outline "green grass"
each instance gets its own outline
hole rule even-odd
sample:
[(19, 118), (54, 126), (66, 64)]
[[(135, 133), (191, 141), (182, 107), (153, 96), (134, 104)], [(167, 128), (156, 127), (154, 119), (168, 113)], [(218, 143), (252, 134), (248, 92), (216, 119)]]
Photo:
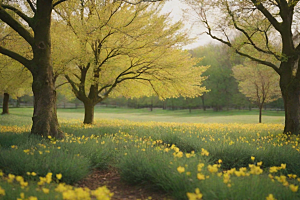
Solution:
[[(16, 193), (26, 192), (26, 196), (36, 196), (42, 199), (50, 199), (50, 195), (62, 199), (62, 193), (55, 191), (59, 182), (74, 184), (79, 180), (85, 177), (94, 169), (116, 168), (119, 172), (123, 181), (135, 185), (144, 185), (155, 190), (160, 190), (170, 194), (175, 199), (187, 199), (187, 193), (195, 193), (196, 187), (200, 190), (204, 200), (211, 199), (247, 199), (256, 200), (264, 199), (272, 193), (276, 199), (300, 199), (300, 190), (293, 193), (290, 187), (283, 184), (300, 186), (300, 180), (287, 177), (288, 174), (300, 177), (300, 154), (299, 137), (282, 135), (283, 123), (276, 124), (276, 120), (283, 120), (283, 113), (268, 111), (263, 118), (270, 120), (269, 124), (259, 124), (251, 121), (252, 117), (257, 117), (255, 111), (226, 111), (220, 112), (206, 111), (196, 111), (190, 114), (187, 110), (175, 111), (156, 110), (152, 112), (145, 109), (127, 109), (97, 108), (95, 124), (82, 126), (83, 109), (60, 109), (58, 113), (61, 129), (67, 134), (63, 140), (48, 139), (37, 137), (29, 137), (32, 109), (21, 109), (11, 109), (11, 115), (5, 116), (0, 116), (1, 127), (0, 134), (0, 169), (7, 174), (20, 175), (30, 182), (30, 190), (22, 189), (15, 180), (13, 186), (7, 183), (7, 178), (0, 178), (0, 199), (2, 186), (8, 194), (5, 199), (20, 197)], [(53, 173), (53, 183), (49, 185), (37, 186), (38, 177), (45, 177), (49, 172)], [(51, 189), (49, 195), (34, 191), (34, 187), (38, 188), (45, 187)], [(246, 173), (240, 177), (235, 174), (245, 167)], [(67, 189), (69, 195), (74, 193), (77, 188)], [(62, 173), (62, 179), (58, 181), (54, 175)], [(277, 167), (278, 172), (270, 172), (270, 167)], [(27, 172), (36, 172), (38, 176), (31, 177)], [(10, 192), (12, 187), (16, 188), (15, 192)], [(208, 123), (195, 124), (199, 121)], [(127, 121), (119, 120), (126, 117)], [(223, 162), (218, 165), (219, 159)], [(199, 170), (199, 164), (203, 165)], [(259, 171), (251, 171), (252, 168)], [(238, 123), (234, 120), (239, 119)]]
[[(154, 109), (152, 112), (148, 109), (136, 109), (116, 108), (96, 107), (95, 112), (95, 119), (120, 119), (133, 121), (140, 122), (150, 121), (163, 122), (176, 122), (199, 123), (254, 123), (252, 124), (258, 123), (258, 110), (254, 110), (250, 111), (246, 110), (237, 110), (223, 111), (217, 112), (210, 110), (205, 111), (201, 110), (192, 110), (192, 114), (187, 110), (170, 110)], [(10, 108), (10, 113), (15, 116), (13, 121), (17, 121), (21, 124), (27, 124), (31, 123), (31, 119), (33, 111), (33, 108)], [(284, 111), (268, 111), (263, 111), (262, 123), (275, 123), (279, 124), (284, 123)], [(77, 119), (83, 121), (84, 113), (84, 109), (58, 109), (58, 115), (59, 119)], [(0, 120), (1, 124), (8, 124), (12, 123), (10, 117), (7, 121), (2, 117)]]

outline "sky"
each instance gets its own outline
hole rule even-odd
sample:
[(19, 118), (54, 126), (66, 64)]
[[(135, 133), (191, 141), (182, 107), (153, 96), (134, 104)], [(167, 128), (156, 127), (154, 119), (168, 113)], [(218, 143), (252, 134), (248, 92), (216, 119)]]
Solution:
[[(199, 27), (199, 22), (198, 25), (194, 24), (192, 19), (188, 20), (184, 20), (186, 28), (187, 27), (188, 28), (192, 27), (191, 33), (190, 33), (192, 37), (196, 37), (196, 41), (194, 43), (184, 47), (186, 49), (191, 49), (195, 48), (199, 46), (202, 46), (209, 43), (215, 41), (206, 34), (199, 34), (202, 33), (206, 30), (203, 28)], [(171, 0), (166, 2), (162, 10), (162, 13), (167, 13), (171, 12), (170, 16), (175, 23), (177, 21), (183, 18), (183, 13), (182, 8), (187, 10), (188, 6), (182, 3), (178, 0)]]

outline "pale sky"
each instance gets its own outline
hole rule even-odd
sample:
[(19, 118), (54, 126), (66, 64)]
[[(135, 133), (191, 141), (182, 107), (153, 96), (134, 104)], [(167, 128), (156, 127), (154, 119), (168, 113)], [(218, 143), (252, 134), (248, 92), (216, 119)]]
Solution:
[[(178, 0), (171, 0), (166, 2), (162, 10), (163, 13), (166, 13), (171, 12), (170, 16), (174, 21), (175, 22), (181, 19), (182, 19), (183, 15), (182, 7), (184, 9), (188, 8), (188, 6), (182, 3)], [(202, 28), (201, 28), (195, 24), (194, 24), (192, 28), (191, 35), (192, 37), (196, 37), (197, 38), (195, 42), (195, 43), (189, 45), (184, 48), (187, 49), (191, 49), (200, 46), (202, 46), (209, 43), (209, 42), (213, 42), (214, 40), (210, 38), (207, 34), (203, 34), (199, 35), (205, 30)], [(185, 23), (186, 27), (190, 28), (192, 26), (193, 22), (193, 20), (191, 19), (188, 21), (185, 20)]]

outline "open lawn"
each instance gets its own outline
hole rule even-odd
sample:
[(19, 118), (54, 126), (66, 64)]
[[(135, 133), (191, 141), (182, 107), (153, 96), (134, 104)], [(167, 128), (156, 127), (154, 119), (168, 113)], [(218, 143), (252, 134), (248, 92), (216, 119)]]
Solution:
[[(258, 124), (250, 118), (257, 119), (256, 111), (232, 111), (215, 113), (211, 111), (204, 113), (200, 111), (189, 113), (185, 111), (167, 111), (157, 110), (150, 112), (144, 109), (138, 110), (104, 108), (96, 111), (96, 120), (94, 125), (82, 125), (83, 110), (59, 110), (59, 118), (62, 130), (67, 134), (63, 140), (57, 140), (53, 138), (42, 138), (29, 135), (32, 109), (11, 109), (11, 116), (0, 116), (0, 199), (8, 200), (17, 199), (82, 199), (121, 199), (118, 190), (107, 182), (108, 188), (101, 185), (97, 188), (81, 188), (79, 183), (87, 177), (96, 169), (101, 172), (112, 169), (120, 175), (121, 181), (128, 185), (136, 185), (150, 188), (155, 195), (158, 191), (162, 196), (153, 195), (152, 199), (159, 200), (168, 197), (175, 199), (203, 200), (220, 199), (236, 200), (243, 199), (257, 200), (274, 199), (295, 200), (300, 199), (300, 152), (299, 137), (283, 135), (282, 112), (268, 112), (264, 114), (265, 121), (270, 120), (268, 124)], [(205, 119), (207, 123), (195, 123)], [(148, 195), (138, 198), (147, 199)], [(236, 124), (234, 119), (240, 119)]]
[[(188, 110), (176, 110), (174, 111), (170, 110), (154, 109), (152, 112), (148, 109), (134, 109), (116, 108), (96, 107), (95, 112), (95, 119), (121, 119), (139, 122), (147, 121), (166, 122), (175, 122), (198, 123), (258, 123), (258, 110), (246, 111), (248, 110), (239, 110), (223, 111), (217, 112), (210, 110), (205, 111), (201, 110), (193, 110), (190, 114)], [(263, 111), (262, 122), (265, 123), (269, 123), (284, 124), (284, 111), (270, 111), (266, 110), (268, 111)], [(58, 115), (59, 119), (76, 119), (83, 120), (84, 114), (84, 109), (58, 109)], [(11, 108), (10, 111), (13, 115), (22, 116), (26, 116), (30, 118), (30, 122), (33, 110), (32, 108)]]

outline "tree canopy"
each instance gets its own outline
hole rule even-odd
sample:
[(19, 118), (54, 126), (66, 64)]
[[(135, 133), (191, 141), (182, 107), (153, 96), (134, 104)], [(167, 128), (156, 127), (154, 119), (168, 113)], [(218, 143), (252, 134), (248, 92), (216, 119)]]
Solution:
[[(128, 5), (122, 2), (109, 2), (97, 5), (90, 2), (83, 4), (74, 1), (74, 4), (68, 4), (60, 6), (55, 10), (63, 21), (57, 21), (55, 26), (59, 26), (64, 33), (68, 33), (66, 38), (69, 47), (72, 46), (72, 52), (69, 53), (70, 49), (64, 49), (66, 55), (72, 55), (72, 59), (66, 59), (65, 65), (68, 69), (65, 74), (66, 78), (71, 85), (75, 96), (85, 104), (86, 114), (85, 123), (92, 123), (92, 116), (87, 118), (87, 112), (93, 113), (93, 107), (104, 99), (109, 96), (115, 96), (136, 97), (157, 95), (162, 99), (169, 97), (195, 97), (201, 95), (205, 91), (205, 87), (200, 87), (204, 78), (200, 76), (206, 69), (206, 67), (194, 67), (198, 59), (193, 59), (187, 51), (180, 50), (179, 47), (189, 42), (187, 35), (183, 30), (181, 21), (171, 25), (167, 15), (160, 15), (161, 4), (151, 5), (141, 4), (137, 6)], [(64, 24), (68, 25), (63, 28)]]

